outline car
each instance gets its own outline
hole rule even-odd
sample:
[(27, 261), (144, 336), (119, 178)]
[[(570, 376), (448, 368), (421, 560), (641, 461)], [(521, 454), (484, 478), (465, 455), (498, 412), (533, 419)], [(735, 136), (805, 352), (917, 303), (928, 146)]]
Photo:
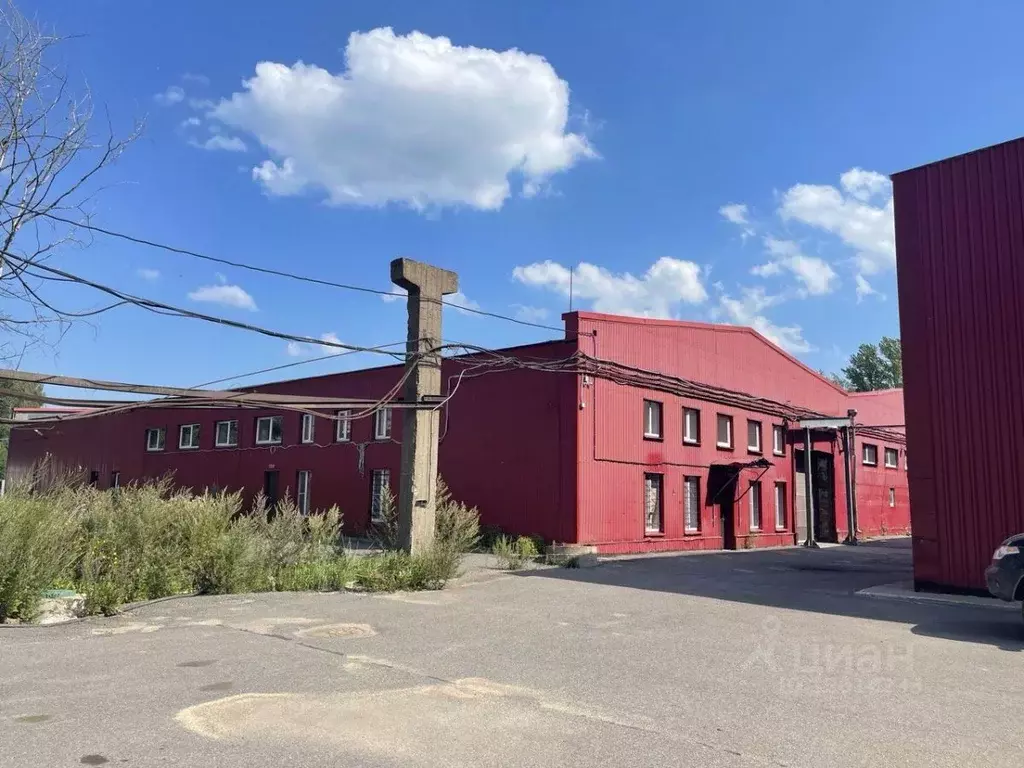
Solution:
[[(1007, 601), (1021, 600), (1024, 596), (1024, 532), (1007, 538), (994, 552), (991, 565), (985, 571), (986, 582), (989, 593), (998, 598)], [(1022, 615), (1024, 615), (1024, 605), (1022, 605)]]

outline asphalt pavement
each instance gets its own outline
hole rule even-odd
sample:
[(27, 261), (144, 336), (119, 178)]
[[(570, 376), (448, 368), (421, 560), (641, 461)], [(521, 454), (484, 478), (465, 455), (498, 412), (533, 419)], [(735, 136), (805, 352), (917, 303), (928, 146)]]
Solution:
[(985, 607), (871, 598), (857, 591), (910, 578), (909, 543), (888, 541), (862, 547), (623, 558), (588, 569), (537, 569), (513, 574), (474, 566), (465, 579), (442, 592), (375, 596), (355, 594), (271, 594), (192, 598), (157, 603), (121, 616), (47, 628), (0, 628), (0, 766), (132, 765), (137, 766), (557, 766), (1019, 766), (1024, 756), (1018, 729), (1024, 627), (1018, 612)]

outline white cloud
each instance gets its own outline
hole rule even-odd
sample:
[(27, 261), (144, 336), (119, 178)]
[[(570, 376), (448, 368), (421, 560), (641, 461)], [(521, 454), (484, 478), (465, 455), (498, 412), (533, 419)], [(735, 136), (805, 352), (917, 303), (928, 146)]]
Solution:
[(240, 286), (222, 283), (215, 285), (202, 286), (188, 294), (188, 298), (194, 301), (212, 303), (256, 312), (258, 308), (252, 296)]
[(841, 175), (839, 188), (829, 185), (797, 184), (786, 191), (782, 197), (779, 214), (786, 221), (794, 220), (838, 236), (844, 244), (855, 250), (858, 270), (863, 276), (895, 268), (895, 249), (892, 192), (890, 183), (883, 175), (856, 167)]
[(141, 268), (137, 270), (137, 275), (143, 279), (149, 281), (155, 281), (160, 278), (161, 274), (158, 269), (146, 268)]
[(523, 284), (548, 289), (566, 297), (570, 292), (570, 276), (572, 276), (572, 292), (575, 300), (589, 302), (595, 311), (619, 314), (658, 317), (673, 317), (679, 303), (698, 304), (706, 300), (707, 292), (702, 282), (701, 268), (695, 263), (662, 256), (639, 278), (629, 273), (615, 274), (601, 267), (587, 263), (580, 263), (572, 272), (564, 266), (549, 260), (515, 268), (512, 276)]
[(193, 139), (189, 141), (192, 146), (207, 150), (215, 151), (220, 150), (234, 152), (243, 152), (247, 151), (247, 147), (243, 140), (235, 136), (230, 137), (216, 134), (203, 141)]
[(393, 302), (406, 299), (408, 294), (406, 289), (396, 286), (392, 286), (390, 294), (381, 294), (381, 299), (386, 302)]
[(569, 88), (544, 58), (512, 49), (504, 51), (455, 46), (445, 37), (434, 38), (418, 32), (399, 37), (389, 27), (350, 35), (346, 49), (347, 68), (338, 74), (300, 61), (290, 66), (268, 61), (260, 62), (242, 90), (219, 102), (209, 113), (212, 118), (253, 135), (272, 157), (253, 168), (253, 177), (270, 195), (293, 195), (308, 191), (323, 192), (329, 204), (371, 206), (399, 203), (417, 209), (464, 205), (483, 210), (498, 210), (511, 193), (509, 176), (522, 175), (525, 192), (536, 193), (553, 174), (569, 169), (581, 159), (597, 155), (584, 134), (568, 132)]
[(181, 122), (180, 127), (185, 128), (197, 127), (201, 125), (201, 121), (198, 117), (192, 116), (187, 118)]
[(187, 72), (182, 75), (182, 80), (186, 82), (194, 82), (202, 86), (206, 86), (210, 84), (210, 79), (206, 76), (201, 74)]
[(335, 332), (325, 332), (320, 335), (321, 342), (322, 341), (330, 343), (318, 345), (320, 350), (324, 355), (337, 354), (343, 352), (344, 350), (335, 346), (330, 346), (330, 344), (341, 344), (342, 342)]
[(171, 106), (182, 102), (185, 98), (185, 91), (180, 86), (174, 85), (170, 85), (165, 91), (155, 94), (153, 98), (160, 106)]
[(856, 284), (856, 290), (857, 302), (860, 303), (866, 296), (875, 295), (881, 297), (881, 295), (862, 274), (857, 274), (855, 278)]
[(286, 346), (286, 351), (289, 357), (301, 357), (307, 354), (305, 346), (301, 343), (293, 341), (289, 341)]
[(713, 317), (733, 324), (751, 327), (772, 342), (788, 352), (799, 353), (811, 351), (813, 347), (803, 338), (801, 327), (797, 325), (780, 326), (773, 324), (763, 312), (781, 301), (781, 297), (768, 295), (762, 287), (742, 288), (740, 297), (736, 298), (723, 294), (712, 312)]
[(516, 304), (512, 305), (515, 310), (515, 318), (525, 322), (537, 323), (541, 323), (547, 320), (550, 314), (547, 309), (527, 305)]
[(774, 259), (764, 264), (751, 268), (752, 274), (763, 277), (779, 275), (783, 270), (791, 272), (802, 285), (802, 292), (812, 295), (823, 295), (831, 292), (838, 282), (838, 276), (831, 266), (821, 258), (804, 255), (797, 243), (787, 240), (780, 240), (770, 236), (764, 238), (765, 248)]
[(444, 302), (462, 314), (472, 314), (464, 310), (480, 310), (480, 304), (469, 298), (460, 291), (443, 297)]
[(750, 222), (748, 215), (748, 206), (745, 204), (729, 203), (720, 207), (719, 212), (725, 219), (741, 228), (741, 237), (745, 240), (756, 233)]

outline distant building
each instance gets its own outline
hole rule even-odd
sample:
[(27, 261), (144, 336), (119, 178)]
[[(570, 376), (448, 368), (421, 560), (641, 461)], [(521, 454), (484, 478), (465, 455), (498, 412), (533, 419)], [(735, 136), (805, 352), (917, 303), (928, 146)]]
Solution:
[(1020, 440), (1024, 425), (1024, 139), (1019, 139), (893, 175), (897, 267), (905, 383), (907, 432), (910, 448), (910, 488), (913, 501), (914, 579), (917, 587), (984, 591), (984, 570), (997, 546), (1009, 535), (1024, 531), (1024, 510), (1019, 493), (1024, 461)]
[[(441, 413), (440, 469), (455, 497), (480, 508), (483, 524), (516, 534), (536, 534), (550, 541), (591, 545), (606, 553), (777, 546), (804, 540), (803, 430), (797, 429), (798, 420), (814, 416), (845, 417), (849, 409), (857, 409), (856, 496), (862, 536), (907, 533), (910, 519), (902, 422), (902, 391), (848, 394), (749, 328), (573, 312), (565, 315), (565, 339), (496, 351), (499, 356), (445, 358), (442, 381), (452, 396)], [(150, 407), (114, 414), (13, 428), (10, 458), (11, 473), (23, 476), (44, 457), (65, 467), (80, 467), (100, 488), (174, 473), (175, 483), (192, 488), (242, 489), (248, 498), (261, 491), (273, 499), (286, 493), (309, 511), (339, 505), (347, 531), (360, 534), (373, 525), (383, 487), (398, 488), (402, 412), (379, 411), (368, 419), (335, 421), (295, 413), (224, 408), (182, 409)], [(841, 442), (834, 431), (812, 433), (816, 538), (827, 541), (842, 540), (848, 528)], [(380, 398), (397, 382), (403, 368), (391, 366), (262, 385), (251, 390), (270, 393), (362, 398)]]

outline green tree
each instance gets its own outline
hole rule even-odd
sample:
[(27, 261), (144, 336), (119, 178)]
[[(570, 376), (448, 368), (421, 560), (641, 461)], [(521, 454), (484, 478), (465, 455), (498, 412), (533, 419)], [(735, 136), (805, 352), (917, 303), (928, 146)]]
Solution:
[(849, 364), (842, 369), (842, 385), (849, 390), (860, 392), (902, 387), (903, 383), (901, 346), (899, 338), (883, 336), (878, 344), (861, 344), (856, 353), (850, 356)]
[[(14, 391), (22, 394), (0, 394), (0, 419), (10, 419), (13, 414), (13, 409), (20, 406), (32, 406), (38, 403), (34, 400), (25, 399), (24, 395), (42, 395), (42, 384), (0, 379), (0, 388)], [(9, 424), (0, 424), (0, 477), (5, 477), (8, 452), (8, 444), (11, 428)]]

